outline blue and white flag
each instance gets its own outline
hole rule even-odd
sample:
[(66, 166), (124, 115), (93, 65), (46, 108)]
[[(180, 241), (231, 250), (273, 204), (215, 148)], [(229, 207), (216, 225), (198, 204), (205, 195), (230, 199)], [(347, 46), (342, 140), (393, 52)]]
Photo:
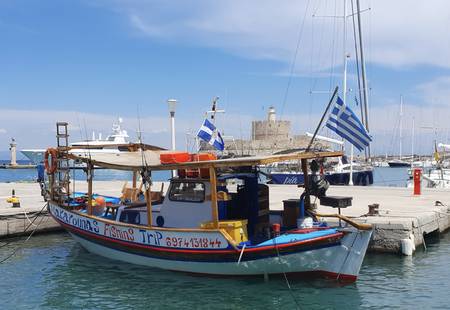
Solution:
[(350, 108), (346, 106), (340, 97), (338, 96), (334, 107), (332, 111), (326, 124), (327, 127), (352, 144), (360, 151), (367, 147), (372, 140), (364, 126), (355, 114)]
[(205, 119), (203, 124), (199, 130), (197, 136), (201, 139), (208, 143), (218, 150), (223, 151), (224, 149), (224, 142), (219, 132), (215, 126), (215, 125), (211, 123), (208, 119)]

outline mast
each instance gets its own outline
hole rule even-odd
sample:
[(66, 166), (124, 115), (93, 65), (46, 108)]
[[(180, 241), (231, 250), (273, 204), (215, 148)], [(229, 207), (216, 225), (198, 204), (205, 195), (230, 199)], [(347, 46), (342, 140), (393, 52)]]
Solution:
[[(361, 68), (363, 88), (364, 108), (364, 124), (366, 127), (366, 129), (369, 133), (369, 116), (368, 112), (369, 106), (367, 90), (367, 85), (365, 65), (364, 52), (362, 37), (361, 17), (360, 16), (361, 11), (360, 10), (360, 1), (356, 0), (357, 10), (358, 29), (359, 37), (360, 52), (361, 62)], [(368, 157), (370, 158), (371, 154), (370, 153), (370, 144), (367, 149), (368, 151)]]
[[(343, 83), (343, 98), (342, 98), (344, 105), (346, 104), (347, 84), (347, 61), (349, 57), (349, 56), (346, 51), (347, 31), (347, 2), (348, 1), (344, 0), (343, 24), (343, 46), (344, 62)], [(353, 179), (352, 181), (353, 173), (353, 162), (354, 148), (352, 143), (350, 147), (351, 148), (350, 153), (350, 166), (349, 185), (353, 185)]]
[(401, 94), (400, 99), (400, 108), (399, 131), (399, 158), (401, 161), (402, 157), (402, 138), (403, 140), (402, 131), (402, 126), (403, 108), (403, 97)]
[(414, 147), (415, 131), (415, 119), (413, 116), (412, 121), (412, 133), (411, 150), (411, 167), (413, 166), (414, 158)]

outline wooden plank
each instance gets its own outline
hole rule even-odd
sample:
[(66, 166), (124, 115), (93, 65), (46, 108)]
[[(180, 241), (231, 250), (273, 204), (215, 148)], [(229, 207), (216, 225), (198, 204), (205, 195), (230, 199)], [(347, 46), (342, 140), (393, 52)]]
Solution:
[(88, 172), (88, 214), (91, 215), (93, 214), (92, 198), (93, 194), (93, 183), (92, 170), (92, 166), (88, 164), (88, 168), (87, 166)]
[[(247, 166), (255, 166), (268, 164), (285, 161), (307, 159), (312, 159), (326, 157), (335, 157), (342, 156), (344, 153), (340, 152), (305, 152), (289, 154), (264, 156), (259, 156), (240, 158), (223, 159), (207, 161), (183, 162), (185, 163), (167, 164), (149, 165), (145, 168), (152, 171), (165, 170), (192, 169), (211, 168), (209, 167), (220, 168)], [(94, 165), (111, 169), (133, 171), (143, 170), (142, 160), (139, 157), (139, 161), (134, 164), (131, 161), (128, 165), (117, 164), (110, 162), (103, 162), (85, 157), (76, 156), (70, 153), (69, 158), (81, 160), (85, 162), (90, 162)]]
[(218, 214), (217, 193), (217, 185), (216, 172), (214, 167), (210, 167), (209, 169), (210, 175), (210, 182), (211, 200), (212, 216), (213, 226), (216, 230), (219, 226), (218, 222), (219, 221)]
[(133, 171), (132, 182), (132, 187), (135, 188), (137, 187), (137, 171)]
[(360, 230), (369, 230), (373, 229), (373, 226), (371, 224), (365, 223), (358, 223), (343, 215), (337, 214), (325, 214), (310, 212), (314, 215), (318, 217), (325, 217), (338, 218), (346, 222), (352, 226)]
[(301, 165), (304, 178), (304, 186), (306, 195), (305, 196), (304, 206), (305, 210), (309, 208), (310, 208), (311, 203), (309, 189), (310, 184), (309, 186), (308, 164), (307, 159), (302, 159), (301, 161)]
[(146, 199), (147, 215), (148, 227), (151, 228), (152, 226), (152, 207), (151, 190), (151, 185), (150, 183), (146, 190)]

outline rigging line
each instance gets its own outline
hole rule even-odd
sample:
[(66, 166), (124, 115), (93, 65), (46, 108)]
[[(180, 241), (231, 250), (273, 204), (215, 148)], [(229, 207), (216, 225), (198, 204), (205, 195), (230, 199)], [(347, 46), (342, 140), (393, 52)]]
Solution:
[[(79, 116), (79, 113), (77, 113), (77, 120), (78, 126), (80, 133), (80, 137), (81, 141), (85, 141), (85, 138), (83, 138), (83, 132)], [(87, 154), (86, 150), (83, 150), (84, 154), (84, 156), (87, 156)], [(87, 141), (87, 136), (86, 139)]]
[[(26, 238), (24, 242), (15, 249), (6, 257), (0, 261), (0, 264), (2, 264), (16, 254), (19, 249), (27, 242), (38, 228), (42, 222), (44, 218), (43, 216), (42, 216), (40, 221), (33, 230), (30, 235)], [(48, 203), (45, 203), (42, 208), (39, 212), (37, 216), (33, 219), (25, 229), (23, 232), (24, 233), (28, 231), (28, 230), (34, 223), (39, 216), (44, 210), (47, 207)], [(7, 242), (7, 243), (1, 246), (2, 247), (6, 246), (12, 243), (13, 242)]]
[[(356, 240), (360, 235), (360, 231), (358, 230), (353, 240), (352, 241), (351, 246), (347, 248), (347, 254), (339, 270), (337, 277), (338, 282), (340, 278), (345, 265), (350, 255), (353, 250), (354, 245)], [(344, 246), (343, 244), (342, 246)]]
[(273, 238), (273, 243), (276, 250), (278, 259), (281, 265), (281, 267), (283, 271), (283, 275), (286, 283), (289, 290), (289, 292), (296, 305), (297, 309), (301, 309), (301, 308), (292, 290), (292, 288), (283, 267), (284, 267), (279, 251), (278, 246), (276, 242), (276, 237)]
[[(326, 19), (322, 18), (321, 20), (322, 22), (320, 30), (320, 36), (318, 48), (318, 51), (316, 59), (318, 60), (317, 65), (318, 63), (318, 69), (325, 65), (322, 61), (323, 48), (322, 47), (324, 38), (325, 28), (325, 23), (327, 23)], [(315, 76), (313, 85), (311, 89), (312, 90), (316, 89), (317, 82), (319, 77)], [(326, 0), (324, 11), (327, 12), (328, 8), (328, 3)]]
[[(326, 20), (323, 17), (321, 23), (320, 28), (320, 36), (318, 44), (318, 51), (316, 59), (317, 59), (317, 72), (321, 72), (321, 67), (325, 67), (322, 60), (323, 54), (323, 47), (322, 49), (324, 39), (325, 27)], [(311, 116), (312, 112), (312, 108), (315, 103), (315, 97), (313, 96), (313, 92), (316, 88), (319, 78), (320, 73), (313, 78), (312, 79), (312, 83), (310, 91), (310, 102), (308, 116), (309, 114), (309, 122), (308, 127), (311, 127), (312, 121)], [(311, 67), (313, 67), (313, 60), (314, 50), (311, 54)], [(326, 12), (328, 9), (328, 3), (329, 2), (325, 1), (325, 6), (324, 11)], [(311, 78), (313, 75), (313, 71), (311, 68)], [(317, 10), (320, 7), (318, 6)], [(316, 14), (314, 13), (313, 17)], [(314, 21), (314, 18), (311, 19)], [(325, 61), (325, 56), (324, 59)]]
[[(284, 111), (293, 77), (297, 58), (300, 45), (303, 34), (303, 31), (306, 19), (306, 16), (309, 9), (310, 3), (311, 0), (308, 0), (302, 19), (299, 22), (299, 29), (298, 33), (296, 46), (293, 59), (291, 65), (286, 88), (284, 93), (281, 110), (280, 117), (282, 120), (284, 113)], [(279, 138), (278, 137), (279, 130), (280, 126), (277, 126), (276, 130), (275, 139)], [(275, 147), (278, 144), (274, 143), (271, 146), (272, 152), (274, 151)], [(262, 140), (259, 147), (260, 149), (261, 147)]]
[(308, 0), (304, 14), (300, 24), (300, 28), (298, 34), (297, 42), (296, 47), (294, 54), (293, 61), (292, 61), (288, 80), (282, 104), (281, 114), (279, 115), (283, 116), (285, 106), (290, 88), (292, 82), (292, 78), (294, 73), (296, 62), (301, 41), (303, 33), (306, 17), (310, 4), (310, 0)]
[(83, 117), (84, 129), (86, 137), (87, 147), (87, 151), (89, 158), (90, 162), (91, 160), (91, 158), (90, 145), (88, 141), (87, 127), (86, 123), (86, 119), (84, 118)]
[(148, 165), (145, 154), (144, 150), (144, 146), (141, 131), (141, 121), (140, 114), (139, 105), (137, 105), (137, 112), (138, 124), (139, 136), (138, 138), (140, 143), (141, 155), (141, 159), (143, 167), (143, 169), (141, 172), (141, 181), (145, 186), (145, 187), (147, 191), (150, 185), (151, 179), (151, 178), (148, 172)]
[[(337, 31), (336, 24), (336, 19), (333, 19), (332, 43), (332, 47), (330, 51), (331, 53), (331, 58), (330, 75), (330, 79), (329, 90), (331, 91), (332, 88), (334, 83), (334, 79), (333, 74), (334, 76), (335, 55), (335, 44)], [(334, 16), (338, 15), (337, 14), (337, 4), (336, 0), (335, 1), (334, 12)]]
[(363, 124), (365, 123), (364, 118), (362, 95), (361, 82), (361, 78), (359, 60), (359, 51), (357, 43), (356, 24), (355, 19), (354, 2), (355, 1), (351, 0), (352, 20), (353, 28), (354, 42), (356, 65), (357, 77), (358, 85), (359, 103), (361, 110), (361, 119)]

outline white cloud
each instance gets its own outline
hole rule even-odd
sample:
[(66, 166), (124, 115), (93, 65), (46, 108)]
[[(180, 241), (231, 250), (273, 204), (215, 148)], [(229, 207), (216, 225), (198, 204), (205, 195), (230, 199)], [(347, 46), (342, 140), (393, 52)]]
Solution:
[[(5, 127), (4, 131), (16, 139), (19, 149), (30, 148), (44, 148), (55, 144), (55, 121), (69, 121), (70, 143), (90, 137), (94, 130), (98, 136), (101, 131), (104, 137), (109, 133), (112, 123), (117, 119), (116, 115), (86, 113), (74, 111), (36, 110), (14, 110), (0, 109), (0, 121)], [(415, 142), (417, 151), (424, 153), (430, 153), (433, 140), (437, 138), (439, 142), (449, 142), (450, 130), (446, 124), (450, 116), (450, 109), (443, 105), (421, 106), (412, 100), (413, 98), (405, 97), (404, 118), (403, 125), (404, 149), (409, 151), (411, 146), (412, 118), (415, 117), (416, 136)], [(371, 109), (371, 132), (374, 136), (373, 150), (377, 153), (393, 153), (398, 151), (398, 132), (399, 110), (398, 102), (390, 101), (383, 105)], [(141, 118), (141, 129), (145, 143), (153, 144), (169, 148), (170, 138), (169, 122), (167, 117), (152, 116)], [(224, 135), (232, 136), (236, 139), (248, 139), (251, 135), (251, 121), (255, 119), (254, 116), (232, 113), (218, 116), (217, 125)], [(186, 145), (190, 145), (193, 141), (187, 141), (187, 132), (195, 135), (201, 122), (201, 117), (194, 117), (187, 115), (179, 115), (176, 121), (177, 135), (177, 145), (179, 149), (184, 149)], [(283, 116), (279, 115), (279, 118), (290, 120), (292, 124), (292, 134), (301, 134), (307, 131), (313, 131), (321, 115), (316, 113), (304, 114), (291, 114)], [(123, 128), (127, 130), (132, 140), (136, 140), (138, 128), (137, 120), (133, 118), (124, 118)], [(7, 149), (10, 137), (5, 135), (0, 135), (0, 151)], [(431, 130), (420, 128), (424, 126), (433, 126), (437, 128), (437, 137)], [(326, 129), (321, 132), (326, 134)]]
[(450, 76), (441, 76), (425, 83), (421, 84), (417, 86), (417, 90), (421, 93), (425, 101), (430, 102), (434, 104), (446, 105), (450, 106)]
[(0, 128), (0, 134), (6, 134), (7, 132), (7, 130), (3, 128)]
[[(328, 67), (332, 64), (342, 64), (342, 20), (327, 18), (312, 18), (313, 12), (317, 15), (342, 15), (343, 7), (340, 1), (311, 1), (308, 10), (306, 1), (281, 1), (260, 0), (238, 1), (153, 1), (147, 2), (131, 0), (115, 1), (114, 9), (126, 15), (132, 24), (139, 32), (149, 36), (172, 42), (219, 48), (241, 56), (253, 58), (273, 59), (289, 63), (292, 59), (299, 27), (304, 16), (306, 16), (298, 60), (298, 70), (307, 71), (312, 67), (320, 70)], [(450, 42), (444, 34), (450, 27), (450, 2), (445, 0), (422, 1), (418, 0), (400, 0), (394, 1), (382, 0), (372, 1), (362, 1), (362, 9), (371, 7), (371, 11), (363, 13), (363, 29), (367, 56), (369, 61), (391, 67), (399, 67), (419, 65), (430, 65), (450, 68)], [(349, 50), (353, 50), (351, 20), (348, 24)], [(105, 6), (111, 6), (111, 2), (103, 2)], [(332, 60), (332, 51), (335, 55)]]
[[(91, 138), (93, 130), (97, 135), (101, 132), (104, 139), (110, 132), (112, 124), (117, 121), (117, 115), (101, 113), (103, 114), (86, 113), (77, 111), (33, 110), (0, 109), (0, 123), (7, 129), (2, 129), (16, 139), (19, 149), (30, 148), (40, 148), (49, 146), (55, 144), (56, 121), (65, 121), (69, 123), (69, 133), (70, 137), (69, 142), (73, 142)], [(167, 117), (149, 116), (140, 119), (143, 142), (168, 147), (170, 138), (167, 127), (170, 125)], [(138, 123), (135, 118), (126, 118), (125, 116), (123, 126), (128, 132), (131, 141), (137, 141)], [(177, 131), (182, 138), (190, 125), (189, 121), (184, 120), (181, 118), (177, 120)], [(0, 150), (6, 149), (10, 138), (4, 135), (0, 137)]]

